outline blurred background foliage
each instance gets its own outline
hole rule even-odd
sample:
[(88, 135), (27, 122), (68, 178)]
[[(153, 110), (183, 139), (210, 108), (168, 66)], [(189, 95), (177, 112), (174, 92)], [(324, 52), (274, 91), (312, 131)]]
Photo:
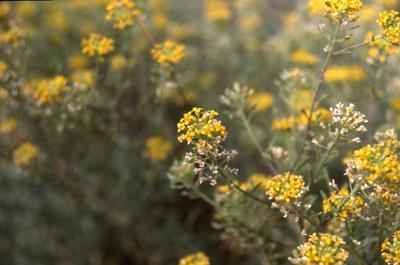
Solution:
[[(302, 102), (302, 97), (282, 86), (282, 81), (300, 66), (305, 73), (295, 86), (301, 87), (307, 99), (313, 81), (305, 82), (316, 71), (324, 40), (318, 32), (318, 20), (311, 18), (305, 1), (289, 0), (228, 0), (228, 12), (210, 5), (211, 0), (136, 0), (143, 12), (143, 22), (158, 42), (169, 38), (186, 45), (186, 57), (176, 69), (176, 80), (163, 80), (151, 57), (150, 50), (152, 46), (135, 26), (121, 31), (115, 30), (110, 22), (105, 20), (107, 0), (71, 0), (67, 1), (35, 2), (0, 2), (0, 37), (12, 33), (13, 38), (0, 38), (0, 58), (6, 65), (6, 69), (0, 72), (0, 146), (0, 255), (2, 264), (30, 265), (59, 264), (176, 264), (179, 258), (189, 252), (201, 249), (209, 255), (214, 264), (256, 264), (255, 258), (241, 250), (234, 238), (220, 239), (220, 232), (212, 226), (212, 208), (200, 200), (192, 200), (171, 189), (166, 174), (175, 157), (182, 156), (184, 147), (176, 143), (176, 124), (182, 114), (195, 106), (219, 109), (219, 96), (235, 81), (239, 81), (260, 92), (267, 92), (274, 102), (265, 114), (254, 117), (256, 134), (267, 141), (275, 118), (288, 116), (279, 107), (285, 101), (296, 100)], [(332, 79), (326, 102), (327, 106), (340, 100), (362, 102), (359, 107), (368, 114), (370, 126), (376, 128), (383, 124), (396, 124), (398, 105), (388, 102), (399, 95), (400, 79), (388, 79), (398, 72), (397, 58), (391, 59), (382, 70), (376, 70), (376, 64), (367, 64), (364, 50), (344, 59), (338, 64), (361, 69), (358, 78)], [(61, 104), (41, 105), (33, 101), (32, 91), (40, 81), (62, 75), (85, 93)], [(238, 150), (241, 158), (234, 161), (243, 176), (266, 170), (255, 150), (248, 148), (248, 139), (236, 123), (227, 123), (227, 117), (222, 116), (230, 134), (228, 144)], [(115, 40), (115, 51), (103, 58), (89, 58), (81, 53), (81, 40), (96, 31)], [(34, 143), (38, 150), (37, 159), (26, 168), (13, 165), (13, 152), (24, 142)], [(361, 18), (365, 29), (373, 28), (376, 13), (384, 7), (386, 1), (367, 1), (370, 8)], [(287, 133), (283, 130), (274, 141), (284, 141)], [(306, 51), (313, 53), (306, 58), (294, 51)], [(339, 159), (333, 172), (340, 172), (341, 164)], [(380, 81), (369, 82), (374, 75)], [(182, 87), (183, 97), (176, 89)], [(10, 118), (17, 123), (10, 125)]]

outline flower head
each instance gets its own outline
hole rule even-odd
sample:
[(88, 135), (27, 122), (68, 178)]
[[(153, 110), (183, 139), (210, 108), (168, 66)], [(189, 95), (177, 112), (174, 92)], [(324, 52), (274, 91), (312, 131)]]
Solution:
[(322, 14), (327, 16), (334, 20), (338, 20), (342, 18), (352, 20), (356, 19), (358, 16), (358, 11), (360, 11), (363, 5), (361, 0), (309, 0), (308, 6), (311, 14)]
[(383, 35), (387, 41), (395, 45), (400, 45), (400, 14), (399, 12), (394, 10), (389, 10), (391, 11), (384, 11), (379, 14), (379, 18), (377, 22), (383, 29)]
[(331, 193), (329, 197), (323, 201), (323, 209), (324, 213), (331, 213), (336, 218), (343, 222), (347, 220), (349, 217), (358, 216), (360, 215), (364, 204), (364, 200), (359, 196), (350, 195), (350, 191), (346, 188), (342, 188), (341, 190)]
[(111, 39), (96, 33), (91, 33), (88, 38), (84, 38), (82, 41), (82, 53), (90, 57), (95, 56), (96, 54), (100, 56), (103, 56), (111, 52), (114, 48), (114, 41)]
[(253, 108), (255, 112), (260, 112), (265, 110), (269, 108), (272, 104), (274, 100), (271, 94), (264, 92), (260, 92), (258, 93), (257, 93), (250, 95), (247, 101), (247, 103), (248, 107)]
[(311, 53), (307, 51), (303, 50), (296, 50), (291, 54), (290, 58), (293, 63), (305, 65), (311, 65), (309, 66), (315, 65), (318, 61), (318, 57)]
[(145, 150), (143, 154), (145, 157), (150, 159), (153, 161), (162, 161), (166, 159), (172, 150), (173, 146), (172, 143), (162, 138), (157, 136), (153, 136), (153, 137), (148, 138), (145, 143)]
[(351, 66), (333, 66), (327, 69), (324, 75), (325, 80), (331, 83), (353, 82), (359, 82), (363, 80), (366, 76), (366, 72), (365, 71), (362, 67), (355, 65)]
[(345, 244), (344, 240), (341, 237), (325, 233), (321, 233), (317, 234), (312, 234), (307, 242), (298, 247), (298, 251), (295, 252), (294, 257), (291, 257), (290, 260), (293, 264), (304, 265), (343, 265), (348, 257), (348, 253), (343, 247)]
[(0, 134), (2, 134), (4, 135), (12, 133), (14, 131), (18, 124), (17, 120), (13, 118), (11, 118), (9, 119), (1, 120), (0, 123)]
[(44, 79), (40, 81), (36, 87), (35, 91), (33, 96), (39, 105), (45, 104), (46, 103), (50, 103), (54, 102), (58, 100), (62, 94), (68, 91), (67, 83), (68, 81), (64, 76), (60, 75), (57, 76), (51, 79)]
[(385, 239), (381, 247), (382, 256), (384, 260), (386, 263), (395, 265), (396, 264), (400, 264), (400, 230), (397, 230), (391, 239)]
[(205, 5), (205, 15), (208, 20), (217, 22), (220, 21), (228, 21), (231, 19), (232, 15), (229, 4), (229, 0), (206, 0)]
[(195, 108), (190, 111), (184, 114), (177, 125), (178, 129), (178, 133), (181, 133), (178, 137), (178, 141), (181, 142), (185, 141), (190, 145), (193, 141), (197, 144), (203, 144), (208, 141), (219, 143), (225, 140), (227, 134), (225, 126), (220, 121), (216, 119), (218, 113), (212, 110), (205, 110), (201, 108)]
[(129, 0), (114, 0), (108, 4), (106, 10), (107, 8), (107, 11), (106, 20), (110, 20), (114, 22), (114, 23), (113, 27), (117, 29), (122, 29), (126, 27), (126, 26), (130, 26), (133, 25), (133, 19), (141, 15), (141, 10), (137, 7), (136, 3), (132, 2)]
[(13, 153), (13, 161), (16, 166), (25, 166), (29, 164), (37, 155), (38, 151), (37, 147), (32, 144), (28, 142), (20, 145)]
[(292, 174), (288, 172), (282, 173), (284, 174), (274, 176), (274, 177), (270, 178), (265, 181), (266, 190), (266, 194), (269, 198), (274, 200), (278, 204), (296, 203), (297, 204), (302, 196), (308, 189), (305, 185), (305, 183), (302, 176)]
[(210, 262), (208, 257), (202, 252), (196, 252), (198, 253), (191, 254), (186, 256), (179, 261), (179, 265), (210, 265)]
[(151, 50), (151, 52), (152, 56), (155, 61), (160, 64), (164, 66), (167, 66), (177, 64), (184, 58), (185, 54), (185, 46), (182, 44), (177, 43), (171, 40), (168, 40), (162, 43), (154, 45), (156, 46)]

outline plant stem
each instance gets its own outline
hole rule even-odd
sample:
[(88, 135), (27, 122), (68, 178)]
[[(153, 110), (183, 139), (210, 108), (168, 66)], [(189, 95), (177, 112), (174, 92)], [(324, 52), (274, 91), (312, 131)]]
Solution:
[(243, 111), (240, 111), (238, 115), (244, 126), (250, 138), (257, 150), (260, 154), (262, 158), (263, 158), (268, 169), (271, 173), (276, 174), (278, 173), (277, 169), (272, 165), (265, 155), (263, 148), (258, 140), (255, 135), (248, 120), (245, 115)]

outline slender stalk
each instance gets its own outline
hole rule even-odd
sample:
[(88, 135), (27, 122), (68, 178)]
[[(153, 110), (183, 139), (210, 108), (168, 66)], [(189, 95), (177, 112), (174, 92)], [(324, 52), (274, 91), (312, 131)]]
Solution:
[(302, 156), (305, 151), (307, 139), (309, 135), (311, 128), (312, 119), (316, 106), (319, 92), (323, 86), (324, 82), (324, 75), (333, 57), (334, 50), (337, 37), (341, 30), (341, 21), (339, 21), (334, 32), (333, 32), (328, 45), (328, 50), (325, 59), (317, 76), (316, 86), (313, 93), (313, 97), (307, 120), (307, 126), (304, 134), (304, 138), (301, 146), (298, 152), (297, 157), (295, 161), (292, 166), (290, 171), (295, 171)]
[(231, 185), (236, 189), (248, 197), (256, 201), (264, 204), (269, 205), (269, 202), (258, 197), (244, 190), (238, 185), (231, 180), (223, 171), (219, 170), (219, 174), (227, 181), (228, 181), (230, 185)]
[(325, 155), (323, 159), (321, 161), (318, 168), (317, 169), (313, 175), (312, 178), (314, 181), (314, 183), (318, 182), (320, 178), (318, 176), (320, 173), (322, 169), (325, 165), (325, 164), (329, 158), (330, 155), (339, 138), (337, 135), (334, 140), (331, 144), (327, 150)]
[(378, 36), (373, 39), (365, 41), (361, 43), (355, 44), (351, 46), (338, 50), (334, 52), (333, 51), (333, 56), (337, 56), (340, 55), (345, 54), (350, 51), (357, 48), (362, 47), (371, 43), (382, 38), (382, 36)]
[(264, 152), (264, 150), (259, 141), (256, 137), (248, 120), (245, 115), (243, 111), (240, 111), (238, 115), (244, 126), (250, 138), (257, 150), (260, 154), (262, 158), (263, 158), (268, 169), (271, 173), (276, 174), (278, 173), (277, 169), (273, 166), (267, 158)]

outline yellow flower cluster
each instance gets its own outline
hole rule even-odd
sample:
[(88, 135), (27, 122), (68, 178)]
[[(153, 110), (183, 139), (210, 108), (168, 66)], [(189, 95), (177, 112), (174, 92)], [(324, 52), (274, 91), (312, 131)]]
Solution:
[(51, 79), (44, 79), (40, 81), (36, 87), (35, 91), (33, 96), (39, 105), (47, 103), (51, 103), (57, 101), (62, 94), (68, 91), (67, 83), (68, 81), (64, 76), (60, 75), (57, 76)]
[(384, 64), (387, 60), (387, 56), (390, 55), (396, 54), (400, 54), (400, 47), (392, 45), (386, 41), (382, 39), (373, 39), (375, 38), (372, 32), (368, 32), (366, 36), (365, 41), (371, 41), (369, 44), (368, 56), (374, 60), (376, 60)]
[(295, 257), (291, 257), (290, 260), (293, 264), (302, 265), (343, 265), (348, 257), (349, 253), (344, 249), (345, 241), (341, 237), (325, 233), (321, 233), (317, 234), (315, 233), (310, 236), (309, 240), (298, 248), (299, 253), (296, 253)]
[(185, 256), (184, 258), (180, 259), (179, 264), (180, 265), (210, 265), (210, 262), (208, 257), (202, 252), (198, 252), (193, 254)]
[(253, 94), (248, 98), (247, 102), (247, 106), (250, 108), (254, 109), (255, 112), (260, 112), (265, 110), (269, 108), (273, 103), (274, 99), (271, 94), (270, 94), (266, 92), (261, 92)]
[(316, 64), (318, 61), (318, 57), (311, 53), (307, 51), (303, 50), (296, 50), (291, 54), (290, 58), (293, 63), (311, 66)]
[(270, 178), (265, 181), (266, 190), (266, 194), (269, 198), (274, 200), (276, 203), (280, 204), (293, 203), (297, 203), (301, 196), (309, 189), (305, 185), (305, 183), (302, 176), (293, 174), (288, 172), (282, 173), (284, 174), (273, 176), (275, 177)]
[(357, 166), (359, 170), (366, 172), (365, 180), (371, 185), (375, 185), (385, 183), (389, 184), (400, 183), (400, 164), (397, 153), (398, 153), (400, 146), (400, 142), (396, 139), (387, 139), (386, 141), (382, 141), (377, 144), (373, 145), (368, 145), (358, 150), (354, 151), (352, 160)]
[(0, 78), (2, 78), (4, 74), (5, 74), (8, 67), (6, 63), (4, 61), (0, 60)]
[(13, 161), (16, 166), (23, 166), (27, 165), (38, 155), (38, 151), (37, 147), (32, 144), (28, 142), (20, 145), (13, 153)]
[(122, 29), (126, 27), (126, 26), (130, 26), (133, 25), (133, 19), (141, 15), (141, 10), (137, 7), (136, 3), (132, 2), (129, 0), (114, 0), (108, 4), (106, 10), (107, 8), (107, 11), (106, 20), (110, 20), (114, 22), (114, 23), (113, 27), (117, 29)]
[(172, 143), (166, 140), (161, 137), (155, 136), (148, 138), (145, 143), (145, 149), (143, 153), (144, 157), (148, 158), (153, 161), (162, 161), (166, 159), (171, 152), (173, 147)]
[(220, 21), (227, 21), (231, 19), (232, 15), (232, 13), (229, 5), (230, 5), (229, 0), (206, 0), (205, 5), (205, 15), (208, 20), (217, 22)]
[(182, 44), (177, 43), (171, 40), (168, 40), (162, 43), (154, 45), (156, 46), (151, 50), (151, 52), (152, 56), (155, 61), (164, 66), (168, 66), (170, 65), (177, 64), (184, 58), (185, 54), (185, 46)]
[(361, 81), (365, 78), (366, 74), (365, 70), (362, 67), (355, 65), (351, 66), (333, 66), (327, 69), (324, 75), (325, 80), (332, 83), (351, 82), (357, 82)]
[[(267, 188), (266, 184), (267, 176), (263, 174), (259, 173), (254, 173), (245, 181), (241, 183), (237, 182), (239, 181), (234, 180), (234, 183), (239, 186), (242, 190), (247, 190), (245, 191), (251, 190), (257, 187), (261, 187), (260, 188), (265, 190)], [(220, 193), (226, 193), (230, 192), (232, 186), (228, 185), (219, 185), (216, 190)]]
[(381, 248), (382, 256), (385, 262), (389, 264), (400, 264), (400, 230), (397, 230), (394, 234), (391, 240), (387, 239), (383, 242)]
[(0, 134), (4, 134), (3, 135), (12, 133), (14, 131), (18, 124), (16, 119), (10, 118), (12, 119), (7, 119), (0, 121)]
[(86, 88), (87, 88), (93, 85), (95, 81), (95, 75), (94, 71), (90, 70), (76, 70), (78, 71), (74, 71), (71, 75), (71, 80), (76, 84), (82, 85)]
[(343, 188), (339, 191), (336, 191), (330, 194), (329, 198), (325, 199), (323, 202), (323, 211), (325, 214), (330, 213), (336, 218), (343, 222), (347, 220), (349, 217), (356, 216), (360, 215), (364, 204), (364, 200), (359, 196), (352, 196), (347, 188)]
[(384, 11), (379, 14), (379, 18), (377, 22), (383, 29), (383, 35), (387, 41), (395, 45), (400, 45), (400, 14), (399, 12), (394, 10), (389, 10), (391, 11)]
[[(272, 130), (274, 131), (289, 130), (293, 128), (297, 128), (302, 129), (307, 125), (308, 119), (309, 111), (306, 111), (306, 112), (294, 117), (273, 119), (272, 124)], [(315, 110), (311, 118), (311, 122), (314, 123), (328, 120), (331, 116), (330, 111), (324, 108), (317, 108), (319, 109)]]
[(111, 39), (101, 35), (97, 33), (91, 33), (88, 38), (84, 38), (82, 41), (82, 53), (86, 55), (91, 57), (96, 55), (103, 56), (111, 52), (114, 48), (114, 40)]
[(195, 107), (190, 111), (184, 114), (177, 125), (178, 129), (178, 133), (182, 133), (178, 137), (178, 141), (181, 142), (185, 141), (189, 144), (195, 142), (202, 145), (208, 140), (218, 143), (224, 140), (227, 134), (225, 126), (222, 125), (221, 121), (217, 120), (218, 113), (212, 110), (204, 110), (204, 109)]
[[(398, 153), (400, 149), (400, 142), (393, 137), (387, 137), (386, 139), (381, 141), (374, 145), (368, 145), (354, 152), (352, 157), (346, 162), (348, 168), (346, 174), (350, 177), (352, 182), (355, 179), (359, 179), (365, 182), (368, 187), (372, 188), (371, 196), (384, 205), (385, 209), (393, 210), (399, 206), (400, 200), (399, 192), (400, 188), (400, 163), (398, 160)], [(352, 167), (356, 171), (352, 173)]]
[(358, 15), (358, 11), (360, 11), (363, 5), (361, 0), (323, 0), (325, 1), (319, 0), (309, 0), (308, 5), (309, 10), (312, 15), (317, 14), (322, 14), (327, 16), (334, 20), (338, 20), (342, 18), (347, 18), (351, 20), (356, 19)]

